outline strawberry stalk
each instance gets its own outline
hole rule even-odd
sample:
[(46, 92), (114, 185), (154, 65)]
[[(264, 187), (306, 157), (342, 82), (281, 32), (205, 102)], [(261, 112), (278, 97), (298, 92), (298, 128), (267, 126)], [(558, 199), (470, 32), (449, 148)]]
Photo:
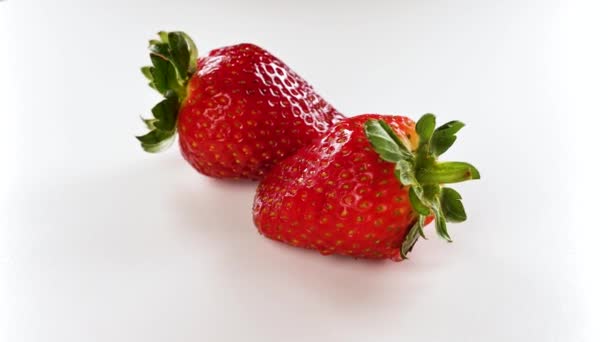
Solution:
[(455, 190), (443, 185), (481, 178), (478, 170), (469, 163), (461, 162), (439, 162), (438, 157), (450, 148), (456, 140), (456, 133), (465, 125), (460, 121), (452, 121), (436, 128), (435, 116), (431, 114), (424, 114), (417, 123), (415, 128), (419, 138), (418, 148), (414, 149), (400, 139), (389, 125), (382, 120), (368, 120), (365, 124), (365, 132), (368, 139), (374, 149), (382, 159), (395, 164), (395, 175), (402, 185), (408, 188), (409, 199), (413, 208), (418, 215), (418, 219), (405, 237), (401, 247), (401, 254), (404, 259), (420, 237), (426, 238), (423, 232), (424, 221), (430, 215), (434, 216), (436, 230), (439, 236), (449, 242), (452, 241), (447, 230), (447, 222), (463, 222), (467, 218), (460, 194)]
[(182, 32), (160, 32), (158, 40), (150, 40), (149, 47), (152, 66), (143, 67), (141, 71), (149, 81), (149, 85), (160, 93), (165, 98), (152, 108), (153, 119), (142, 119), (149, 130), (147, 134), (137, 137), (143, 149), (148, 152), (159, 152), (169, 147), (175, 139), (177, 118), (181, 104), (187, 95), (187, 85), (193, 73), (196, 72), (198, 53), (196, 46), (190, 37)]

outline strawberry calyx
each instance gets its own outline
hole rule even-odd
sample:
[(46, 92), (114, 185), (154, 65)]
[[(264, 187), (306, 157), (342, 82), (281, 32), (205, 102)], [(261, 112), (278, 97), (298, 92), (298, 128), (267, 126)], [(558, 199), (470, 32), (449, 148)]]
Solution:
[(142, 74), (149, 80), (149, 85), (165, 98), (152, 108), (153, 117), (149, 119), (141, 119), (149, 130), (147, 134), (136, 137), (145, 151), (153, 153), (163, 151), (171, 145), (175, 138), (177, 118), (181, 104), (187, 94), (187, 85), (190, 78), (196, 71), (198, 54), (196, 46), (191, 38), (183, 32), (166, 32), (162, 31), (158, 33), (159, 39), (149, 40), (149, 47), (152, 66), (141, 67)]
[(408, 187), (409, 200), (418, 218), (405, 237), (401, 247), (401, 255), (404, 259), (420, 237), (426, 238), (423, 231), (424, 222), (429, 215), (434, 216), (437, 234), (448, 242), (452, 242), (447, 230), (447, 222), (463, 222), (467, 218), (462, 201), (461, 195), (455, 190), (443, 185), (481, 178), (479, 172), (473, 165), (463, 162), (439, 162), (438, 157), (450, 148), (456, 140), (456, 133), (465, 125), (460, 121), (451, 121), (437, 128), (435, 116), (431, 114), (425, 114), (417, 121), (416, 130), (419, 140), (417, 148), (410, 147), (409, 141), (403, 141), (384, 120), (368, 120), (365, 124), (365, 133), (370, 143), (381, 159), (395, 164), (395, 176), (404, 187)]

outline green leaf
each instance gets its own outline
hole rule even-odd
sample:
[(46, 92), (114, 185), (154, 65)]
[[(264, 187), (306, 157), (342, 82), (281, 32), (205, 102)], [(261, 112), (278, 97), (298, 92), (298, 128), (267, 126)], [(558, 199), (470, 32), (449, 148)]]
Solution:
[(157, 45), (164, 44), (160, 41), (155, 39), (152, 39), (148, 41), (149, 43), (149, 47), (151, 47), (153, 45)]
[(184, 39), (183, 35), (178, 32), (170, 32), (168, 35), (170, 59), (177, 71), (180, 78), (184, 80), (188, 77), (188, 71), (190, 60), (190, 54), (187, 41)]
[[(177, 73), (177, 69), (173, 66), (166, 71), (168, 72), (167, 79), (169, 82), (169, 88), (168, 92), (173, 92), (178, 94), (181, 99), (185, 98), (186, 90), (186, 84), (185, 80), (181, 79)], [(166, 92), (163, 96), (167, 97), (169, 96)]]
[(176, 96), (173, 95), (160, 102), (152, 108), (152, 112), (155, 119), (154, 126), (155, 127), (161, 130), (168, 131), (172, 131), (175, 129), (177, 117), (179, 109), (179, 102)]
[(145, 66), (147, 67), (142, 67), (141, 70), (142, 73), (148, 80), (153, 81), (154, 81), (154, 78), (151, 69), (153, 68), (150, 66)]
[(159, 31), (158, 34), (161, 39), (162, 42), (165, 43), (169, 43), (168, 33), (164, 31)]
[(427, 240), (426, 236), (424, 234), (424, 223), (426, 219), (426, 216), (424, 215), (419, 215), (418, 220), (418, 227), (420, 236), (424, 239)]
[(429, 216), (430, 212), (429, 208), (424, 204), (420, 198), (422, 197), (420, 193), (422, 192), (416, 190), (420, 187), (412, 186), (411, 186), (408, 193), (410, 202), (414, 210), (420, 215), (425, 216)]
[(365, 133), (371, 145), (383, 160), (395, 163), (405, 158), (405, 156), (399, 142), (393, 138), (394, 133), (391, 135), (392, 130), (390, 128), (387, 130), (380, 120), (369, 120), (364, 124)]
[(465, 125), (462, 121), (453, 120), (442, 125), (438, 128), (436, 129), (434, 134), (447, 135), (452, 135), (456, 134), (459, 130), (463, 128)]
[(464, 222), (467, 218), (465, 210), (461, 200), (463, 200), (461, 196), (457, 191), (451, 188), (444, 187), (441, 192), (441, 208), (443, 213), (445, 217), (448, 222)]
[(157, 127), (153, 124), (158, 120), (154, 118), (150, 119), (146, 119), (142, 117), (141, 118), (141, 119), (149, 130), (152, 130), (156, 128)]
[(473, 165), (463, 162), (438, 162), (437, 158), (451, 147), (457, 139), (456, 133), (465, 126), (461, 121), (451, 121), (435, 129), (436, 122), (434, 114), (424, 114), (416, 124), (416, 131), (419, 137), (419, 147), (411, 154), (415, 157), (410, 160), (403, 159), (396, 164), (395, 174), (402, 184), (409, 185), (408, 195), (411, 206), (418, 215), (415, 227), (406, 236), (402, 244), (401, 255), (405, 257), (410, 251), (414, 243), (421, 237), (425, 238), (423, 228), (425, 221), (430, 215), (434, 215), (435, 227), (438, 235), (449, 242), (452, 241), (447, 229), (447, 222), (461, 222), (466, 220), (466, 215), (460, 194), (451, 188), (442, 187), (443, 184), (453, 183), (480, 178), (479, 172)]
[(446, 219), (442, 216), (437, 216), (436, 215), (435, 220), (436, 231), (439, 236), (444, 239), (448, 242), (452, 242), (452, 240), (448, 233), (447, 228)]
[(455, 135), (449, 136), (437, 136), (433, 135), (430, 145), (430, 150), (433, 155), (439, 156), (445, 152), (453, 145), (457, 138)]
[(402, 258), (407, 259), (407, 254), (410, 252), (417, 241), (419, 237), (420, 230), (418, 224), (419, 223), (415, 223), (409, 230), (401, 246), (400, 253)]
[(163, 95), (164, 99), (152, 108), (153, 118), (142, 120), (150, 132), (137, 138), (145, 151), (152, 152), (158, 152), (169, 147), (175, 138), (177, 118), (181, 104), (186, 96), (186, 87), (192, 73), (196, 71), (197, 65), (198, 51), (192, 39), (186, 34), (182, 32), (168, 32), (162, 31), (158, 33), (160, 39), (154, 39), (149, 41), (150, 58), (153, 65), (141, 68), (142, 73), (150, 81), (149, 85)]
[(435, 115), (428, 113), (421, 117), (418, 121), (416, 125), (416, 131), (419, 137), (419, 144), (422, 145), (428, 142), (432, 137), (436, 122)]
[(451, 238), (448, 233), (446, 220), (442, 212), (440, 204), (438, 199), (435, 199), (432, 204), (431, 207), (435, 217), (435, 225), (437, 234), (442, 238), (449, 242), (452, 242)]
[(437, 184), (426, 184), (422, 186), (422, 187), (424, 195), (424, 201), (425, 199), (427, 203), (433, 200), (437, 197), (439, 196), (441, 189), (439, 185)]
[(431, 151), (435, 156), (439, 156), (449, 149), (453, 144), (456, 140), (456, 134), (463, 126), (464, 128), (464, 123), (457, 121), (451, 121), (436, 129), (431, 139), (430, 145)]
[(412, 159), (412, 161), (414, 157), (410, 150), (404, 143), (402, 139), (397, 135), (393, 129), (386, 121), (382, 120), (377, 120), (380, 125), (385, 132), (390, 136), (395, 143), (399, 146), (401, 153), (405, 155), (408, 159)]
[(418, 181), (422, 184), (440, 184), (455, 183), (473, 179), (479, 179), (480, 177), (479, 171), (471, 164), (463, 162), (444, 162), (442, 163), (436, 163), (431, 167), (420, 170), (417, 174)]
[[(152, 53), (161, 57), (168, 60), (170, 57), (170, 49), (168, 43), (164, 43), (155, 41), (150, 41), (149, 49)], [(155, 42), (157, 43), (152, 43)]]
[(156, 153), (164, 150), (168, 148), (173, 142), (175, 138), (175, 132), (169, 132), (157, 130), (153, 130), (148, 133), (142, 136), (138, 136), (136, 137), (141, 143), (142, 148), (147, 152)]
[(169, 61), (157, 55), (152, 53), (150, 56), (154, 67), (150, 69), (151, 74), (152, 72), (154, 87), (163, 95), (170, 89), (168, 84), (172, 83), (169, 79), (170, 75), (171, 77), (170, 70), (174, 68)]
[(189, 63), (188, 69), (189, 73), (193, 73), (195, 72), (197, 68), (198, 50), (196, 45), (189, 35), (185, 33), (180, 31), (179, 33), (181, 34), (186, 41), (190, 52)]
[(181, 99), (185, 94), (185, 88), (178, 78), (175, 68), (171, 62), (155, 54), (150, 54), (150, 57), (154, 66), (150, 70), (153, 76), (154, 82), (153, 80), (154, 86), (163, 96), (167, 97), (169, 91), (177, 92)]
[(418, 185), (418, 183), (415, 177), (414, 169), (412, 164), (404, 159), (398, 161), (395, 167), (395, 174), (397, 178), (403, 186)]

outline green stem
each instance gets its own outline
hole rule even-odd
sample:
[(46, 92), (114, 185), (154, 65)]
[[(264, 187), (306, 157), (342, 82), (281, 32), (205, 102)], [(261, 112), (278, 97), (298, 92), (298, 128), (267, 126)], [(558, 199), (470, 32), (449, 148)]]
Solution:
[(480, 177), (479, 171), (471, 164), (464, 162), (445, 162), (441, 163), (436, 163), (428, 167), (417, 170), (416, 175), (417, 180), (423, 185), (432, 184), (445, 184), (456, 183), (474, 179), (479, 179)]
[(415, 244), (421, 236), (421, 232), (422, 228), (417, 221), (410, 229), (403, 242), (401, 246), (401, 256), (403, 259), (407, 259), (407, 255), (412, 249)]

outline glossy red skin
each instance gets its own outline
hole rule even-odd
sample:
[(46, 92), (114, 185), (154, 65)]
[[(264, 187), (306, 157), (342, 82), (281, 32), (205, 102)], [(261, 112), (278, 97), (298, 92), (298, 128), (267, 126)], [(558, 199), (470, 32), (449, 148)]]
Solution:
[(315, 92), (310, 85), (280, 60), (260, 47), (250, 44), (241, 44), (213, 50), (207, 57), (198, 60), (198, 70), (189, 81), (187, 97), (183, 103), (178, 118), (179, 142), (183, 156), (195, 169), (206, 175), (219, 178), (236, 178), (261, 179), (271, 167), (303, 146), (327, 132), (332, 125), (344, 117)]
[(409, 140), (413, 147), (417, 147), (417, 136), (415, 132), (415, 123), (406, 117), (366, 114), (344, 120), (332, 127), (324, 138), (302, 149), (276, 166), (260, 184), (257, 189), (253, 210), (254, 221), (260, 233), (269, 238), (295, 246), (319, 250), (323, 254), (339, 254), (365, 258), (401, 260), (400, 248), (405, 236), (417, 218), (408, 199), (408, 187), (402, 187), (394, 175), (394, 164), (381, 160), (368, 141), (363, 130), (364, 123), (370, 119), (383, 119), (394, 129), (398, 136)]

